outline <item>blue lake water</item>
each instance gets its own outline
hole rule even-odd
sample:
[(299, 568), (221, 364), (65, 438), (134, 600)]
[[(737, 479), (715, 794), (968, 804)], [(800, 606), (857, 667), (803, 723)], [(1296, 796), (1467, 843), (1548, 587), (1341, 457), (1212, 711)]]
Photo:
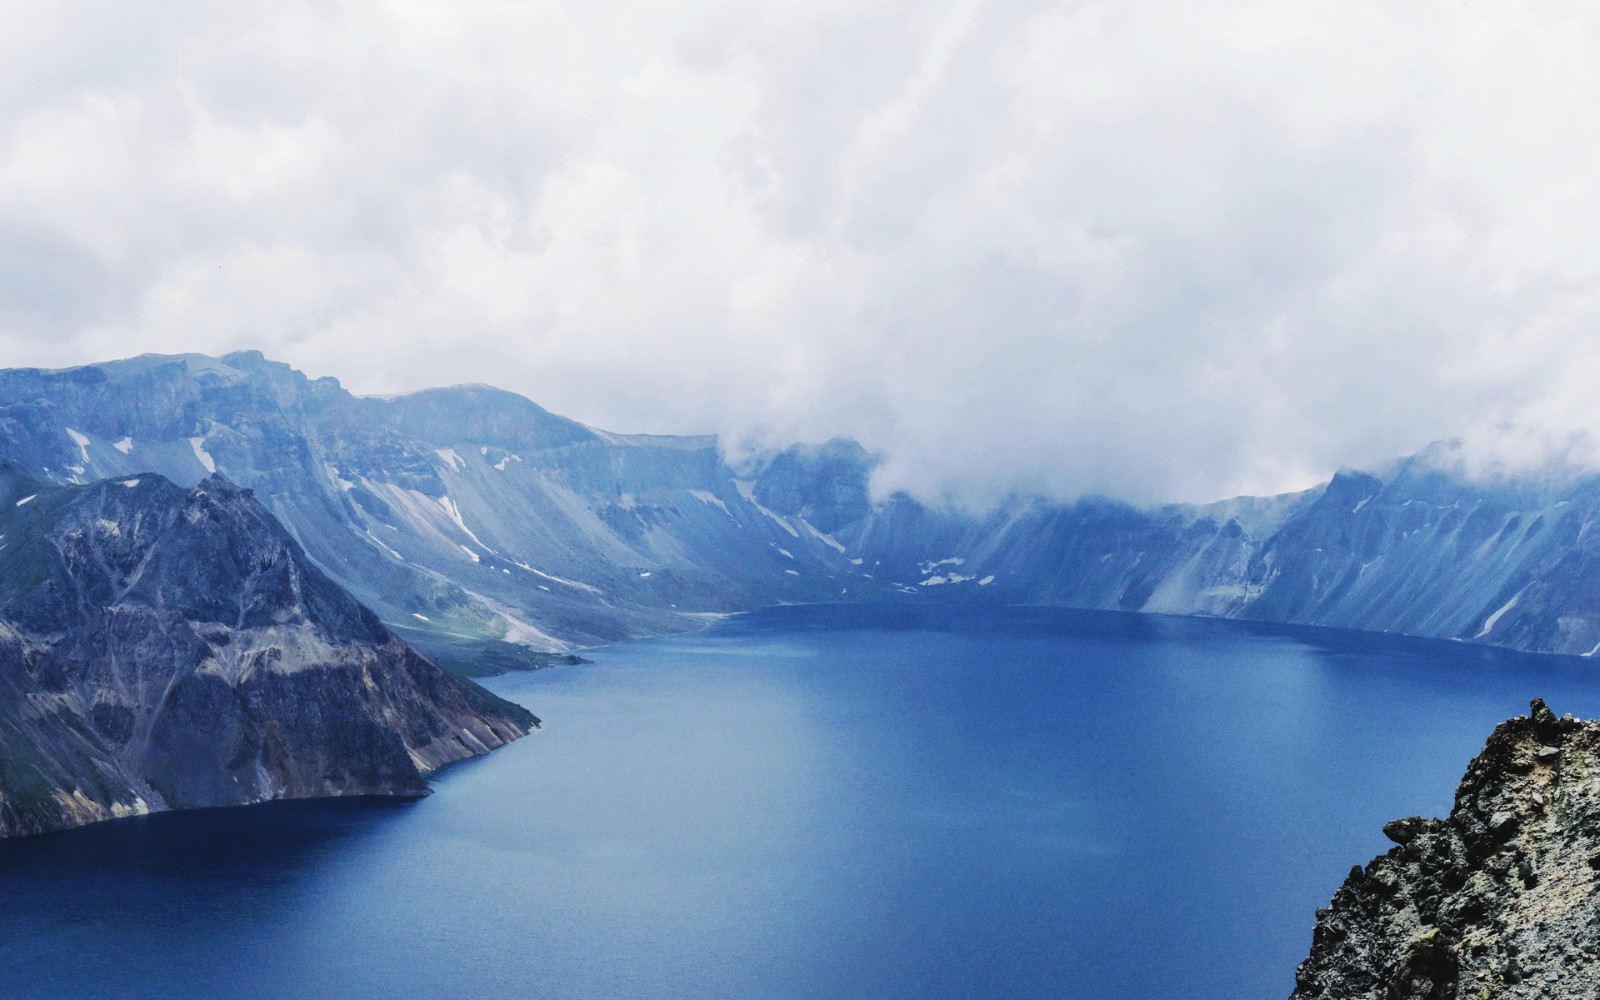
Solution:
[(264, 997), (857, 998), (1032, 997), (1225, 1000), (1287, 996), (1315, 915), (1350, 868), (1387, 848), (1379, 826), (1394, 816), (1447, 811), (1457, 779), (1494, 724), (1543, 695), (1556, 711), (1600, 716), (1600, 689), (1590, 662), (1349, 633), (1095, 612), (817, 607), (771, 609), (693, 635), (597, 650), (593, 664), (497, 678), (490, 686), (539, 713), (545, 730), (489, 757), (448, 770), (425, 801), (296, 803), (145, 818), (0, 845), (0, 997)]

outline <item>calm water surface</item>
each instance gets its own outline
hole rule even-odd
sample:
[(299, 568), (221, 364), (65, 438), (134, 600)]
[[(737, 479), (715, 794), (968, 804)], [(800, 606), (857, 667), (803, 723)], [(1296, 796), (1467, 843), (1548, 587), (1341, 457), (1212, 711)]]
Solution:
[(140, 819), (0, 846), (0, 997), (296, 997), (825, 998), (1056, 997), (1125, 1000), (1285, 997), (1313, 920), (1349, 868), (1386, 848), (1378, 828), (1393, 816), (1447, 811), (1457, 778), (1494, 724), (1542, 694), (1557, 711), (1600, 716), (1600, 688), (1587, 661), (1522, 656), (1448, 644), (1279, 627), (1039, 609), (964, 611), (832, 607), (778, 609), (728, 621), (706, 633), (601, 650), (592, 665), (498, 678), (492, 686), (542, 715), (542, 733), (440, 776), (434, 796), (416, 803), (296, 803)]

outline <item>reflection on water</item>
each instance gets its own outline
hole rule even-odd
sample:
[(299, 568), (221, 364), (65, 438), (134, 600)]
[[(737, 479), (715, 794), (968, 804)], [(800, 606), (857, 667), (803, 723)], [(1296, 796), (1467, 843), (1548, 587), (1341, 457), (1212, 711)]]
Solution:
[(1542, 694), (1560, 711), (1600, 714), (1590, 663), (1417, 641), (1284, 627), (1040, 609), (968, 611), (791, 607), (730, 620), (700, 634), (597, 651), (593, 665), (499, 678), (494, 685), (544, 718), (544, 732), (442, 775), (428, 800), (291, 803), (121, 821), (73, 833), (0, 844), (0, 996), (17, 997), (133, 996), (924, 997), (1242, 998), (1286, 996), (1315, 915), (1349, 867), (1386, 848), (1380, 823), (1400, 814), (1446, 810), (1457, 778), (1494, 723)]

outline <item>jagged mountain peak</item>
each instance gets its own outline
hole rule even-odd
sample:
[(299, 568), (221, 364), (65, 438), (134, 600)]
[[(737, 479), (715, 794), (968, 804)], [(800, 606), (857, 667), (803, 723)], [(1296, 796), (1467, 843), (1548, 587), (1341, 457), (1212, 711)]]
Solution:
[[(36, 491), (0, 507), (0, 534), (11, 542), (0, 550), (0, 618), (46, 631), (73, 617), (72, 605), (81, 600), (105, 607), (150, 606), (195, 622), (238, 628), (265, 626), (306, 626), (329, 640), (383, 643), (392, 638), (378, 618), (310, 563), (299, 545), (252, 493), (215, 474), (186, 489), (155, 473), (77, 486), (33, 485)], [(21, 483), (4, 488), (6, 495), (29, 488)]]
[[(34, 832), (151, 810), (328, 794), (424, 794), (424, 772), (521, 736), (535, 723), (527, 713), (444, 673), (389, 632), (376, 616), (309, 562), (299, 545), (250, 491), (214, 474), (187, 488), (154, 473), (79, 485), (45, 485), (0, 507), (0, 835)], [(0, 479), (7, 497), (25, 481)]]

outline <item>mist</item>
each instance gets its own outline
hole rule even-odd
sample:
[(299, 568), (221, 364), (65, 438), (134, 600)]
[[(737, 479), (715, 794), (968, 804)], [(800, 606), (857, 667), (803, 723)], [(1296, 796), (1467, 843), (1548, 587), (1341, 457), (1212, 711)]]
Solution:
[(845, 434), (885, 456), (877, 487), (979, 505), (1011, 491), (1189, 501), (1305, 487), (1343, 466), (1372, 466), (1446, 436), (1464, 440), (1467, 469), (1499, 473), (1557, 460), (1600, 467), (1589, 433), (1597, 420), (1600, 160), (1600, 12), (1578, 3), (986, 3), (667, 0), (651, 3), (279, 4), (264, 11), (144, 4), (51, 3), (0, 37), (0, 363), (59, 367), (140, 353), (254, 349), (367, 394), (479, 381), (520, 392), (555, 411), (610, 430), (721, 434), (732, 454)]

